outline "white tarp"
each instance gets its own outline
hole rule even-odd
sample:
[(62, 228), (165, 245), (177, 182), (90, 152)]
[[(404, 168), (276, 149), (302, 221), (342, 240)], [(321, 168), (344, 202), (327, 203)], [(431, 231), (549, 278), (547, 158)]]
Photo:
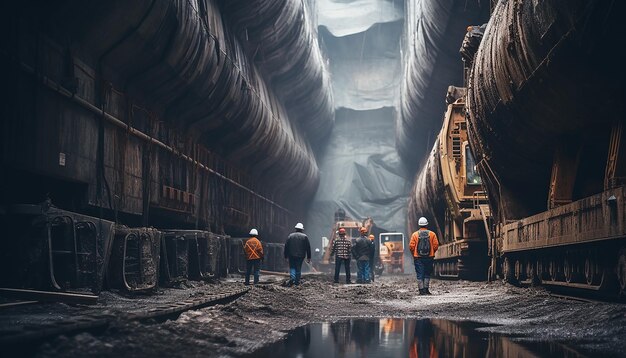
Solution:
[(406, 227), (406, 210), (410, 186), (396, 150), (395, 122), (400, 95), (401, 53), (400, 48), (403, 29), (403, 1), (375, 0), (322, 0), (316, 3), (321, 45), (329, 60), (336, 111), (336, 122), (327, 144), (318, 160), (320, 167), (320, 184), (309, 210), (305, 230), (311, 239), (314, 248), (321, 248), (321, 237), (330, 235), (336, 210), (342, 208), (352, 219), (361, 220), (371, 216), (378, 229), (403, 232)]
[(404, 231), (406, 218), (406, 209), (410, 187), (395, 148), (395, 134), (394, 130), (395, 110), (389, 106), (378, 110), (358, 111), (346, 109), (341, 109), (336, 112), (336, 123), (324, 155), (320, 160), (320, 184), (313, 203), (309, 211), (307, 232), (315, 245), (320, 245), (320, 237), (330, 235), (335, 211), (340, 208), (344, 209), (347, 215), (359, 221), (367, 217), (372, 217), (377, 227), (390, 231)]

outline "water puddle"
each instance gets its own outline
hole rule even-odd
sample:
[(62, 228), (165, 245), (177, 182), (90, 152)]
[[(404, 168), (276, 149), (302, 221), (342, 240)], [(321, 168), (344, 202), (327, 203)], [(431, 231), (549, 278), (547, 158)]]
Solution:
[(483, 331), (477, 329), (488, 325), (466, 321), (452, 321), (440, 319), (357, 319), (328, 323), (313, 323), (290, 332), (287, 338), (253, 354), (252, 357), (293, 357), (301, 358), (316, 357), (329, 358), (340, 357), (344, 358), (357, 357), (521, 357), (585, 357), (585, 355), (561, 343), (522, 341), (499, 334)]

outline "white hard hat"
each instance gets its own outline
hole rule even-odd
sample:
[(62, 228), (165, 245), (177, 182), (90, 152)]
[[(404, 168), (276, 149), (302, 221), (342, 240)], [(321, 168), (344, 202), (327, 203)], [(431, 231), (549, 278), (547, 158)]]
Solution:
[(258, 233), (257, 229), (254, 228), (250, 230), (249, 235), (253, 236), (257, 236), (258, 234)]
[(298, 223), (295, 225), (295, 229), (298, 229), (303, 230), (304, 228), (303, 224), (302, 223)]
[(426, 218), (424, 217), (420, 217), (418, 221), (418, 225), (420, 226), (424, 226), (428, 225), (428, 222)]

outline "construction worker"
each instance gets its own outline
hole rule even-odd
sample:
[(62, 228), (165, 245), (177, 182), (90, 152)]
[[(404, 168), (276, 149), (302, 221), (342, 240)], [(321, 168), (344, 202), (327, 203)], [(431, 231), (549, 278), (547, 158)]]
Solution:
[(352, 248), (352, 253), (354, 257), (357, 261), (357, 266), (358, 270), (357, 275), (357, 283), (370, 283), (370, 257), (372, 256), (373, 246), (373, 242), (370, 241), (367, 236), (367, 229), (364, 227), (360, 227), (360, 233), (361, 235), (356, 241)]
[(430, 278), (433, 268), (433, 263), (436, 250), (437, 251), (439, 244), (436, 234), (426, 228), (428, 222), (425, 217), (420, 217), (418, 221), (420, 229), (412, 234), (409, 246), (410, 251), (414, 258), (414, 263), (418, 282), (419, 294), (422, 295), (430, 295), (429, 286)]
[(338, 237), (333, 241), (333, 245), (331, 251), (331, 256), (335, 255), (335, 269), (334, 282), (339, 284), (339, 275), (342, 263), (345, 268), (346, 281), (347, 285), (351, 283), (350, 263), (351, 255), (351, 251), (352, 245), (351, 240), (346, 237), (346, 232), (345, 228), (340, 228), (338, 231)]
[(290, 274), (290, 278), (289, 285), (299, 285), (301, 277), (301, 266), (306, 256), (307, 263), (311, 263), (311, 254), (310, 243), (306, 234), (303, 233), (304, 228), (302, 223), (297, 223), (295, 226), (295, 231), (289, 235), (284, 247), (284, 257), (289, 260)]
[(254, 270), (254, 284), (259, 284), (260, 264), (264, 257), (263, 248), (261, 242), (257, 239), (258, 233), (257, 229), (254, 228), (249, 231), (249, 239), (245, 242), (244, 246), (244, 250), (246, 257), (247, 261), (246, 266), (245, 285), (250, 285), (250, 275), (252, 270)]
[(372, 243), (373, 248), (371, 254), (369, 267), (370, 265), (370, 278), (371, 282), (374, 282), (375, 274), (375, 264), (377, 253), (377, 246), (375, 242), (375, 235), (371, 234), (367, 237)]

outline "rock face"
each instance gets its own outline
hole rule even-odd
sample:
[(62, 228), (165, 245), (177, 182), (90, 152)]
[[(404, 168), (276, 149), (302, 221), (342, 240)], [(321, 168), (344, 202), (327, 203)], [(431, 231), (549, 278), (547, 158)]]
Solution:
[[(549, 196), (554, 197), (557, 189), (549, 189), (563, 184), (567, 188), (565, 196), (569, 201), (585, 197), (603, 190), (608, 147), (612, 124), (624, 121), (623, 109), (624, 97), (624, 55), (616, 53), (616, 46), (623, 42), (625, 31), (619, 20), (625, 5), (580, 1), (546, 1), (539, 3), (524, 1), (501, 1), (495, 8), (474, 61), (468, 85), (468, 128), (471, 146), (477, 159), (479, 170), (489, 194), (492, 209), (502, 222), (527, 216), (545, 210)], [(558, 183), (558, 173), (553, 169), (570, 170), (569, 183)]]
[(328, 135), (334, 123), (334, 109), (332, 92), (330, 86), (330, 76), (320, 49), (310, 9), (300, 0), (220, 0), (219, 4), (230, 25), (251, 59), (255, 62), (266, 82), (270, 84), (285, 105), (289, 118), (296, 121), (314, 147), (320, 145)]
[(403, 47), (403, 79), (401, 91), (401, 103), (397, 125), (397, 149), (410, 173), (417, 172), (421, 164), (425, 162), (426, 155), (434, 143), (442, 124), (442, 115), (445, 111), (445, 102), (438, 99), (443, 98), (449, 85), (463, 86), (463, 72), (459, 52), (459, 48), (469, 25), (479, 25), (488, 20), (490, 5), (486, 2), (470, 2), (458, 0), (407, 0), (406, 5), (405, 37)]

